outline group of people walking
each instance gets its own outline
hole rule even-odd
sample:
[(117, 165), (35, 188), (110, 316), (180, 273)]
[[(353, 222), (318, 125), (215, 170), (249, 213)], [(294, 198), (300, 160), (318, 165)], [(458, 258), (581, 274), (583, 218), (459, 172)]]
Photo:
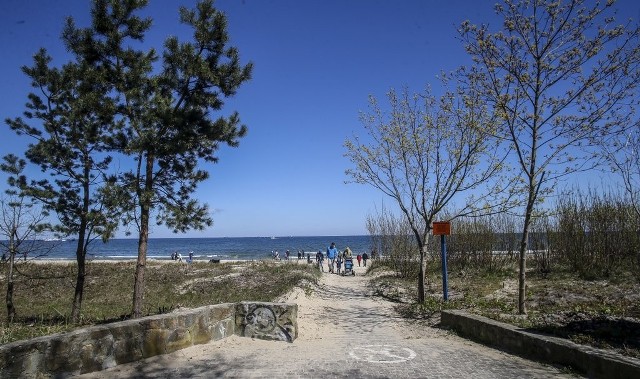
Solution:
[[(275, 260), (281, 260), (279, 252), (276, 250), (271, 252), (271, 257)], [(285, 260), (289, 260), (291, 255), (290, 251), (288, 250), (286, 250), (283, 258)], [(297, 254), (298, 254), (298, 260), (304, 258), (304, 252), (300, 250)]]
[[(178, 252), (176, 251), (171, 254), (171, 260), (182, 262), (183, 260), (182, 255)], [(193, 250), (188, 253), (188, 256), (187, 263), (192, 263), (194, 254)]]
[[(339, 274), (345, 270), (352, 270), (353, 266), (353, 254), (350, 248), (346, 247), (342, 252), (337, 248), (335, 242), (332, 242), (326, 250), (325, 254), (321, 249), (315, 255), (315, 262), (318, 268), (324, 272), (324, 266), (325, 258), (327, 261), (327, 265), (329, 273), (335, 273)], [(365, 252), (364, 253), (356, 255), (355, 259), (359, 267), (363, 266), (367, 267), (367, 262), (370, 258), (370, 255)], [(278, 250), (271, 252), (271, 257), (275, 260), (281, 260)], [(305, 254), (302, 250), (298, 250), (298, 260), (305, 259)], [(306, 254), (307, 263), (312, 263), (312, 254)], [(290, 253), (288, 249), (283, 256), (286, 261), (290, 258)], [(373, 251), (371, 256), (373, 258)]]
[[(352, 252), (348, 246), (342, 253), (337, 247), (333, 241), (326, 251), (326, 255), (328, 268), (329, 273), (335, 273), (340, 274), (342, 269), (344, 263), (347, 270), (346, 261), (353, 259)], [(319, 250), (316, 256), (316, 262), (319, 268), (324, 272), (324, 263), (325, 255)], [(369, 257), (366, 252), (363, 254), (358, 254), (356, 258), (359, 267), (363, 261), (365, 267)]]

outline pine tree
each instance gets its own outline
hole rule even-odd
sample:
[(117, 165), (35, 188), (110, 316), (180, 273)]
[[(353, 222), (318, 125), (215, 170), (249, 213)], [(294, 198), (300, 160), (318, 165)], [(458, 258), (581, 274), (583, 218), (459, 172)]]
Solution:
[[(102, 192), (111, 158), (105, 154), (105, 141), (113, 128), (115, 111), (112, 101), (105, 95), (109, 90), (109, 84), (104, 79), (104, 71), (81, 55), (75, 54), (75, 59), (59, 68), (52, 67), (52, 59), (44, 48), (35, 55), (33, 67), (23, 67), (23, 72), (31, 79), (33, 87), (37, 90), (30, 94), (24, 118), (8, 119), (7, 123), (17, 134), (30, 136), (35, 142), (29, 145), (26, 155), (29, 160), (40, 167), (42, 171), (51, 175), (53, 179), (32, 180), (26, 192), (41, 201), (47, 210), (55, 212), (59, 218), (58, 232), (64, 235), (77, 235), (76, 260), (78, 268), (71, 312), (73, 322), (79, 322), (86, 274), (85, 262), (89, 243), (99, 237), (106, 240), (112, 237), (118, 224), (117, 214), (109, 212)], [(65, 41), (69, 49), (69, 41)]]
[(24, 117), (6, 121), (17, 134), (30, 136), (35, 142), (27, 148), (26, 155), (29, 160), (40, 167), (42, 171), (51, 175), (52, 179), (32, 181), (28, 193), (44, 203), (47, 209), (56, 213), (60, 222), (58, 232), (64, 235), (77, 235), (76, 260), (78, 267), (71, 317), (74, 322), (79, 322), (86, 275), (85, 262), (89, 244), (98, 237), (107, 240), (113, 236), (119, 222), (118, 214), (110, 212), (105, 205), (109, 203), (104, 195), (108, 169), (112, 159), (106, 152), (115, 123), (115, 103), (108, 95), (113, 85), (105, 80), (106, 71), (84, 45), (76, 44), (77, 40), (72, 38), (74, 28), (72, 19), (68, 19), (62, 38), (65, 45), (73, 55), (71, 61), (58, 68), (52, 65), (52, 59), (43, 48), (34, 57), (34, 64), (30, 67), (23, 67), (23, 71), (31, 80), (35, 91), (30, 94)]
[(141, 317), (144, 292), (144, 280), (150, 220), (155, 215), (157, 225), (164, 224), (177, 233), (193, 229), (202, 229), (213, 224), (207, 206), (191, 198), (198, 184), (208, 178), (208, 172), (198, 168), (198, 163), (218, 161), (214, 154), (222, 142), (237, 147), (239, 138), (245, 135), (246, 127), (241, 125), (237, 112), (225, 117), (214, 118), (213, 113), (223, 108), (225, 98), (234, 95), (239, 86), (251, 77), (252, 64), (240, 65), (237, 48), (228, 46), (227, 24), (225, 15), (214, 8), (212, 1), (199, 2), (195, 10), (180, 8), (180, 21), (193, 28), (193, 40), (181, 43), (175, 36), (166, 39), (161, 58), (154, 49), (135, 51), (133, 42), (141, 42), (150, 25), (150, 20), (137, 17), (136, 12), (146, 5), (146, 1), (126, 0), (96, 0), (92, 14), (94, 23), (90, 29), (69, 29), (68, 36), (85, 56), (94, 56), (98, 65), (108, 71), (114, 90), (120, 122), (112, 140), (112, 151), (131, 157), (135, 163), (133, 169), (117, 176), (118, 184), (111, 187), (111, 193), (118, 195), (125, 212), (124, 224), (136, 224), (139, 239), (132, 312), (133, 317)]

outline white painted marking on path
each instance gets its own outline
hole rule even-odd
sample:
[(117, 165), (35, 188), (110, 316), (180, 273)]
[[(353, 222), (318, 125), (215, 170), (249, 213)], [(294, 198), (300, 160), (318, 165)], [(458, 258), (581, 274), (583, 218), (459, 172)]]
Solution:
[(354, 347), (349, 353), (352, 358), (374, 363), (402, 363), (413, 359), (416, 357), (416, 353), (412, 349), (389, 345), (366, 345), (362, 346)]

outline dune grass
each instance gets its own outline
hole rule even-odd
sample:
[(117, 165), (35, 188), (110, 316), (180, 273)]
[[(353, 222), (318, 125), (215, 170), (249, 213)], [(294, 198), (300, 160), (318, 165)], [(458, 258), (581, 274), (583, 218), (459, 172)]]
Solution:
[(473, 313), (518, 326), (539, 333), (547, 334), (569, 339), (575, 342), (612, 350), (624, 355), (640, 358), (640, 284), (633, 272), (622, 272), (606, 280), (585, 280), (575, 273), (560, 267), (550, 273), (539, 273), (532, 269), (527, 275), (527, 315), (519, 315), (517, 304), (517, 268), (508, 266), (501, 270), (489, 271), (469, 269), (463, 270), (450, 269), (448, 277), (448, 302), (442, 299), (442, 277), (439, 265), (430, 264), (427, 274), (427, 298), (424, 303), (417, 303), (417, 278), (401, 277), (392, 271), (384, 261), (373, 261), (368, 274), (376, 278), (372, 282), (376, 293), (397, 303), (396, 310), (406, 318), (427, 320), (431, 325), (438, 325), (440, 318), (440, 311), (444, 309), (463, 309)]
[[(79, 327), (128, 319), (131, 312), (135, 266), (135, 261), (112, 263), (88, 263), (80, 326), (72, 324), (69, 318), (74, 291), (76, 272), (75, 263), (36, 264), (20, 262), (16, 267), (14, 301), (18, 317), (8, 325), (6, 310), (0, 315), (0, 344), (71, 330)], [(162, 314), (181, 307), (193, 308), (211, 304), (244, 301), (273, 301), (294, 287), (316, 282), (319, 274), (311, 265), (280, 262), (245, 262), (216, 264), (205, 262), (195, 262), (191, 265), (175, 262), (160, 262), (148, 261), (145, 277), (144, 315)], [(6, 264), (0, 266), (0, 286), (6, 294)]]

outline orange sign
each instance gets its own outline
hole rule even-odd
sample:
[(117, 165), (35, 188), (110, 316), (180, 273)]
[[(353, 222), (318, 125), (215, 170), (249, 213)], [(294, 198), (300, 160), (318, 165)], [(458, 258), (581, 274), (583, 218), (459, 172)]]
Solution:
[(451, 226), (450, 222), (433, 222), (432, 227), (433, 225), (433, 235), (450, 235), (451, 233)]

